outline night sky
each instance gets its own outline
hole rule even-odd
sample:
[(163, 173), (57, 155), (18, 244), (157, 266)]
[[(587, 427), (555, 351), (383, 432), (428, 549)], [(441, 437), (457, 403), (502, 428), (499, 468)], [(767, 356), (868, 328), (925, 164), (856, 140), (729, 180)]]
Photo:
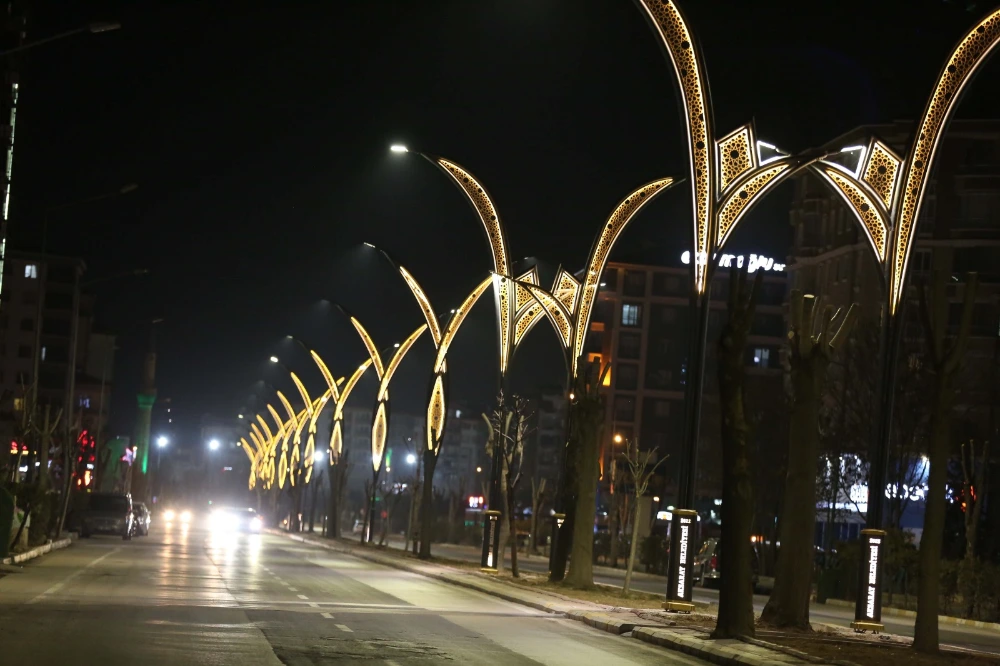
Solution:
[[(36, 1), (28, 24), (30, 40), (99, 20), (120, 20), (120, 32), (76, 36), (25, 54), (12, 188), (11, 249), (32, 249), (45, 207), (115, 190), (125, 183), (139, 183), (138, 192), (53, 215), (50, 250), (86, 258), (89, 279), (147, 267), (149, 276), (110, 281), (96, 288), (99, 330), (121, 334), (112, 419), (115, 433), (131, 434), (140, 360), (152, 317), (166, 318), (158, 332), (158, 391), (172, 399), (180, 441), (194, 442), (201, 413), (234, 414), (262, 379), (288, 392), (290, 385), (266, 359), (276, 353), (318, 388), (321, 378), (285, 335), (295, 334), (320, 351), (339, 375), (365, 359), (364, 348), (341, 314), (318, 299), (337, 300), (363, 321), (381, 346), (390, 346), (422, 322), (403, 281), (363, 241), (387, 249), (419, 278), (439, 312), (453, 307), (492, 266), (475, 213), (445, 176), (422, 159), (389, 154), (393, 142), (447, 157), (472, 170), (489, 188), (506, 226), (513, 256), (540, 259), (548, 282), (557, 264), (580, 268), (600, 223), (629, 190), (656, 177), (687, 174), (675, 79), (641, 11), (630, 0), (525, 0), (242, 2)], [(705, 51), (719, 136), (754, 117), (761, 138), (793, 152), (824, 143), (859, 124), (913, 117), (920, 112), (938, 69), (957, 38), (988, 10), (988, 3), (880, 0), (827, 2), (689, 0), (682, 5)], [(613, 257), (677, 262), (688, 234), (690, 190), (682, 186), (666, 194), (633, 223)], [(495, 379), (492, 310), (485, 298), (451, 356), (452, 395), (477, 408), (492, 395)], [(787, 185), (744, 222), (733, 244), (781, 257), (788, 243)], [(541, 326), (515, 362), (515, 386), (524, 390), (561, 379), (556, 338)], [(393, 407), (415, 411), (424, 400), (431, 344), (425, 339), (394, 381)], [(1000, 84), (1000, 61), (982, 72), (959, 110), (959, 116), (997, 116), (988, 94)]]

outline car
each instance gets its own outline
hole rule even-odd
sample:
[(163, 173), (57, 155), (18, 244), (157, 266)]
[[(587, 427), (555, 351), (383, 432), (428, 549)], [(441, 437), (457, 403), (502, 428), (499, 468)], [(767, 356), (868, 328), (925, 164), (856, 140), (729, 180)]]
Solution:
[[(722, 555), (721, 542), (720, 538), (708, 538), (703, 543), (701, 548), (695, 556), (692, 562), (692, 571), (695, 584), (701, 587), (719, 587), (721, 576), (720, 560)], [(769, 593), (773, 586), (773, 578), (760, 576), (760, 562), (756, 547), (750, 546), (752, 578), (755, 593)]]
[(133, 504), (134, 528), (134, 533), (138, 536), (148, 536), (151, 519), (150, 512), (144, 503), (141, 502)]
[(111, 534), (120, 535), (123, 540), (130, 540), (133, 534), (135, 521), (131, 496), (127, 494), (96, 493), (89, 496), (89, 500), (81, 521), (81, 538), (88, 538), (94, 534)]
[(174, 508), (168, 508), (163, 511), (162, 519), (167, 525), (171, 525), (175, 522), (185, 525), (189, 524), (192, 519), (192, 513), (189, 509), (176, 507)]
[(213, 531), (222, 532), (236, 532), (259, 533), (263, 526), (262, 519), (253, 508), (218, 506), (211, 510), (209, 516), (209, 526)]

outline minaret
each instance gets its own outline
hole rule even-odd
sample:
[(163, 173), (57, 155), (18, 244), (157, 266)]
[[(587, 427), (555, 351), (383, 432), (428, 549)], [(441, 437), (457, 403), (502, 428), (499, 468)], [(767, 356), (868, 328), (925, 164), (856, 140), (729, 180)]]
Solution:
[(156, 400), (155, 375), (156, 360), (155, 345), (155, 327), (151, 332), (150, 345), (145, 357), (141, 388), (137, 395), (138, 409), (134, 442), (135, 452), (135, 457), (132, 468), (132, 480), (131, 491), (134, 499), (144, 501), (149, 490), (148, 477), (148, 470), (150, 447), (151, 415), (152, 408)]

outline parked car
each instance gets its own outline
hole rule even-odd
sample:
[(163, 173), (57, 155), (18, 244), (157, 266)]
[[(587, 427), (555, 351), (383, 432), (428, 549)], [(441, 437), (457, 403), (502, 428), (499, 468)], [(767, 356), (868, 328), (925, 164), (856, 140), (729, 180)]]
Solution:
[[(720, 538), (709, 538), (704, 541), (701, 548), (692, 562), (692, 570), (695, 584), (704, 587), (718, 587), (721, 579), (721, 561), (722, 551)], [(773, 587), (773, 578), (760, 576), (760, 563), (756, 547), (751, 546), (751, 556), (752, 578), (755, 593), (769, 593)]]
[(94, 534), (111, 534), (120, 535), (123, 540), (131, 540), (134, 528), (134, 518), (132, 501), (130, 495), (124, 494), (96, 493), (91, 495), (81, 521), (81, 538), (88, 538)]
[(140, 502), (133, 505), (134, 527), (134, 533), (138, 536), (148, 536), (151, 519), (150, 513), (145, 504)]

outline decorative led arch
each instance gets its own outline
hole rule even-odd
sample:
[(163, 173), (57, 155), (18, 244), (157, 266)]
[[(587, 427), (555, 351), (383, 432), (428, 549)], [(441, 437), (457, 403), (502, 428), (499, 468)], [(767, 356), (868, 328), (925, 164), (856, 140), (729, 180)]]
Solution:
[[(714, 264), (708, 260), (721, 250), (742, 218), (769, 191), (799, 170), (821, 158), (821, 153), (791, 157), (758, 140), (752, 121), (719, 139), (715, 138), (713, 130), (713, 110), (708, 91), (707, 76), (699, 48), (677, 4), (670, 0), (635, 0), (643, 10), (660, 42), (679, 83), (687, 139), (694, 210), (693, 225), (694, 286), (698, 294), (704, 293)], [(776, 154), (765, 159), (765, 148)]]
[(928, 99), (912, 143), (904, 160), (878, 139), (870, 139), (867, 145), (849, 149), (861, 153), (855, 170), (827, 161), (812, 166), (813, 171), (845, 201), (864, 230), (883, 270), (890, 313), (895, 314), (901, 300), (914, 239), (914, 232), (939, 144), (947, 128), (959, 99), (974, 75), (1000, 42), (1000, 9), (996, 9), (964, 35), (945, 62)]
[(408, 338), (401, 343), (394, 353), (388, 364), (384, 365), (379, 352), (373, 340), (361, 323), (356, 317), (350, 315), (350, 320), (361, 338), (369, 354), (380, 382), (377, 397), (377, 403), (373, 417), (372, 432), (372, 462), (373, 472), (377, 475), (380, 470), (384, 454), (386, 441), (388, 433), (388, 401), (389, 397), (388, 386), (391, 379), (406, 354), (415, 342), (428, 327), (426, 323), (417, 328)]
[(516, 296), (510, 291), (511, 266), (509, 250), (504, 231), (497, 209), (484, 186), (467, 170), (456, 163), (446, 159), (426, 154), (420, 154), (447, 174), (465, 195), (480, 219), (489, 243), (493, 260), (495, 304), (497, 316), (500, 374), (505, 375), (515, 347), (513, 334)]
[[(426, 449), (438, 455), (443, 438), (447, 415), (446, 358), (448, 350), (466, 316), (485, 291), (493, 282), (492, 277), (488, 277), (480, 283), (454, 312), (443, 332), (437, 315), (423, 289), (412, 274), (383, 253), (398, 270), (406, 283), (419, 306), (424, 317), (436, 351), (431, 386), (426, 413)], [(515, 289), (515, 306), (520, 302), (520, 293)], [(516, 338), (514, 342), (515, 348), (517, 343)]]

